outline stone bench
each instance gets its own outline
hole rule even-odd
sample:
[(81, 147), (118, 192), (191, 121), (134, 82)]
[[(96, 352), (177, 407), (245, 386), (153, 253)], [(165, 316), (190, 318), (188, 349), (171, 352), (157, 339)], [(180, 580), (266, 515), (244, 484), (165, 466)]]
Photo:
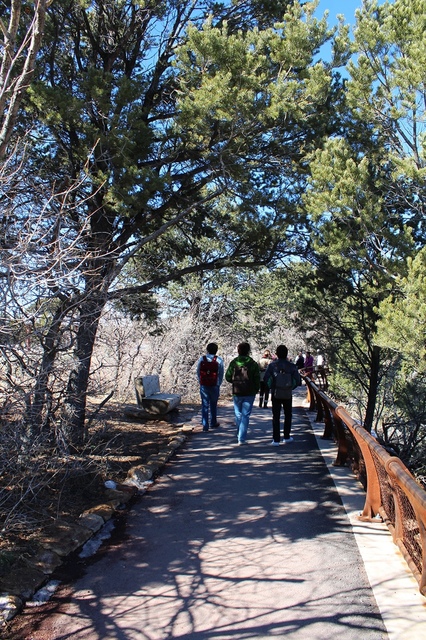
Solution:
[(181, 401), (181, 396), (177, 394), (163, 393), (160, 390), (159, 375), (150, 375), (135, 378), (135, 387), (137, 403), (145, 412), (155, 415), (160, 415), (168, 413), (179, 405)]

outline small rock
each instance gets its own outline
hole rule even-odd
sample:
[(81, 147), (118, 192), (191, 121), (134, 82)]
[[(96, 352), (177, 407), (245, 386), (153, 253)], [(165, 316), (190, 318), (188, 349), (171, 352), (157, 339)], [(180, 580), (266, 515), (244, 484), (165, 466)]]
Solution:
[(36, 607), (44, 604), (49, 601), (54, 594), (60, 584), (60, 580), (51, 580), (34, 594), (33, 598), (26, 604), (29, 606)]
[(56, 553), (52, 551), (47, 549), (43, 549), (34, 556), (27, 559), (27, 563), (32, 566), (41, 571), (46, 575), (51, 574), (57, 567), (61, 565), (62, 561), (60, 557)]
[(109, 504), (102, 504), (85, 511), (82, 515), (82, 517), (88, 515), (96, 515), (102, 518), (105, 523), (108, 520), (114, 515), (114, 511), (113, 507)]
[(80, 516), (78, 521), (81, 525), (95, 533), (101, 529), (105, 522), (103, 518), (99, 515), (95, 513), (88, 513), (86, 512)]
[(6, 622), (12, 619), (16, 615), (20, 613), (23, 607), (23, 602), (18, 596), (7, 594), (0, 594), (0, 621)]
[(184, 425), (181, 429), (182, 433), (186, 434), (187, 433), (192, 433), (194, 429), (194, 426), (188, 425)]
[(150, 481), (153, 477), (153, 468), (147, 465), (140, 466), (134, 467), (128, 471), (128, 478), (136, 487), (142, 486), (148, 481)]
[(57, 521), (50, 527), (46, 528), (43, 535), (40, 540), (40, 544), (45, 548), (55, 552), (61, 557), (67, 556), (85, 543), (92, 534), (91, 530), (79, 525), (69, 523), (62, 521)]
[(46, 580), (46, 576), (44, 572), (21, 559), (14, 563), (9, 574), (3, 577), (0, 581), (0, 592), (18, 597), (23, 600), (31, 598), (34, 593)]

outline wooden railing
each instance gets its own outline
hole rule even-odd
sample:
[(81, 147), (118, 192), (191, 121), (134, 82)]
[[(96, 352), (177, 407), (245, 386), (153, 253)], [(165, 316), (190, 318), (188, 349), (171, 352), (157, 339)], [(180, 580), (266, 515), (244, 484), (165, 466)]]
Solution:
[(366, 498), (363, 510), (359, 517), (363, 520), (370, 520), (378, 516), (386, 523), (392, 535), (394, 542), (399, 548), (419, 584), (420, 593), (426, 597), (426, 492), (417, 482), (407, 468), (399, 458), (388, 453), (357, 420), (353, 419), (344, 407), (338, 405), (306, 375), (301, 372), (308, 389), (309, 410), (316, 411), (316, 422), (324, 422), (323, 438), (336, 440), (338, 447), (335, 466), (351, 465), (366, 491)]

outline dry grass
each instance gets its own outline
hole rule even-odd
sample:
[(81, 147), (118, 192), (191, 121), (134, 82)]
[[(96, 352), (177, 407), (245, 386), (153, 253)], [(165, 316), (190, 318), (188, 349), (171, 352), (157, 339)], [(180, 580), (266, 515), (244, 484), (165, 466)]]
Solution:
[(176, 432), (179, 425), (189, 420), (199, 408), (195, 405), (184, 405), (163, 420), (137, 421), (124, 416), (122, 404), (110, 403), (98, 414), (97, 419), (91, 426), (88, 441), (83, 450), (71, 455), (65, 455), (41, 439), (30, 443), (23, 428), (11, 422), (1, 427), (2, 435), (0, 442), (0, 576), (4, 575), (11, 563), (18, 557), (26, 554), (36, 542), (44, 527), (57, 518), (75, 519), (84, 511), (105, 501), (105, 480), (110, 479), (120, 482), (124, 481), (130, 468), (143, 463), (151, 455), (159, 452)]

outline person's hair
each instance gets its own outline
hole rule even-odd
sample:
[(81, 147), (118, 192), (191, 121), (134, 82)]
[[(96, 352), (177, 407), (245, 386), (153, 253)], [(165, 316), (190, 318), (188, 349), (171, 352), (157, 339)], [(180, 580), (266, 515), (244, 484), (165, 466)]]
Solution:
[(251, 348), (250, 349), (250, 344), (246, 342), (243, 342), (239, 344), (237, 348), (238, 352), (238, 354), (244, 356), (248, 356), (250, 352)]
[(217, 353), (218, 349), (218, 345), (215, 343), (209, 343), (207, 346), (207, 352), (210, 354), (214, 355)]
[(283, 345), (278, 345), (276, 349), (276, 354), (278, 358), (282, 359), (286, 359), (288, 354), (288, 350), (287, 346)]

